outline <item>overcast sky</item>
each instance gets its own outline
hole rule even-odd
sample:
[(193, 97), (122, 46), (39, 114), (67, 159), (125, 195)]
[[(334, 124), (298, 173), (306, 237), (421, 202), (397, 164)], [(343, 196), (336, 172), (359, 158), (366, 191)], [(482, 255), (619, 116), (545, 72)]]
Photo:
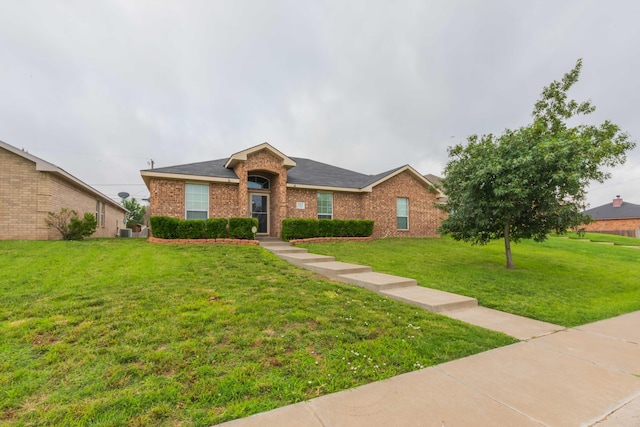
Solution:
[[(530, 123), (533, 106), (544, 86), (570, 70), (580, 56), (585, 61), (580, 80), (570, 95), (579, 101), (590, 99), (598, 110), (585, 120), (598, 124), (606, 118), (621, 126), (637, 142), (640, 138), (640, 1), (565, 1), (386, 1), (364, 0), (220, 1), (96, 0), (60, 1), (0, 0), (0, 139), (55, 164), (114, 199), (123, 190), (139, 199), (149, 197), (139, 173), (153, 158), (156, 167), (218, 159), (266, 141), (289, 156), (304, 157), (373, 175), (408, 163), (422, 173), (441, 174), (447, 160), (447, 146), (465, 141), (470, 134), (498, 133)], [(588, 199), (592, 207), (607, 203), (618, 193), (627, 201), (640, 204), (640, 148), (634, 149), (624, 166), (613, 169), (611, 181), (591, 186)]]

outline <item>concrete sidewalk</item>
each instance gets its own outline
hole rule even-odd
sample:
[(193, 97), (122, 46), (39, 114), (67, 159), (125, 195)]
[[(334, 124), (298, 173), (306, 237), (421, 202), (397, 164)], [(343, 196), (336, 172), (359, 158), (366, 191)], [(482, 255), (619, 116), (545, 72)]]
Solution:
[(226, 427), (283, 426), (431, 426), (435, 427), (472, 426), (561, 426), (640, 427), (640, 311), (614, 318), (554, 333), (421, 370), (226, 423)]

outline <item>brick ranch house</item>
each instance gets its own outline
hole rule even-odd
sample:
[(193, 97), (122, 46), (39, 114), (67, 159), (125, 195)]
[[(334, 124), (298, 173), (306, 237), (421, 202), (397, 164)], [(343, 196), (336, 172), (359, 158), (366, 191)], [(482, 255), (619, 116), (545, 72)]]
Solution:
[(592, 217), (595, 221), (585, 226), (585, 231), (592, 232), (598, 232), (608, 234), (615, 234), (633, 237), (640, 238), (640, 205), (626, 202), (618, 195), (611, 203), (603, 205), (582, 212)]
[(154, 216), (168, 216), (183, 219), (200, 219), (220, 217), (254, 217), (259, 219), (258, 234), (280, 237), (283, 218), (365, 219), (375, 220), (373, 237), (438, 237), (436, 230), (444, 214), (436, 206), (444, 196), (429, 180), (407, 165), (375, 175), (367, 175), (303, 158), (288, 157), (267, 143), (232, 154), (229, 158), (189, 164), (142, 170), (141, 175), (150, 192), (150, 214)]
[(118, 227), (122, 226), (126, 210), (120, 205), (62, 169), (22, 150), (0, 141), (0, 240), (55, 240), (61, 238), (60, 233), (46, 225), (45, 220), (49, 211), (57, 213), (63, 208), (75, 209), (81, 217), (85, 212), (93, 213), (98, 220), (98, 227), (92, 237), (115, 237), (118, 231)]

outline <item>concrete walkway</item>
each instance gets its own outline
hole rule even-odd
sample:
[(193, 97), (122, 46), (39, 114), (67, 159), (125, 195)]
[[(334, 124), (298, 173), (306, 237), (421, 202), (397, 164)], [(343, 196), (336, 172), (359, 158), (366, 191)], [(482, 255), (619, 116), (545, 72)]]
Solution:
[[(511, 331), (513, 336), (523, 336), (526, 341), (417, 371), (226, 423), (227, 427), (279, 426), (297, 426), (323, 427), (334, 426), (431, 426), (435, 427), (472, 426), (567, 426), (640, 427), (640, 311), (571, 329), (564, 329), (553, 325), (524, 323), (516, 327), (508, 324), (519, 323), (521, 318), (477, 307), (477, 303), (463, 308), (443, 309), (441, 313), (493, 329)], [(373, 291), (386, 292), (394, 276), (376, 279)], [(365, 274), (357, 279), (370, 283), (369, 271), (348, 274)], [(409, 289), (414, 285), (406, 283), (395, 289)], [(352, 268), (338, 265), (339, 270)]]
[(273, 238), (261, 239), (261, 246), (283, 259), (295, 265), (311, 270), (332, 280), (352, 284), (413, 305), (476, 325), (505, 333), (521, 340), (526, 340), (556, 332), (565, 329), (559, 326), (478, 306), (477, 299), (419, 286), (415, 280), (371, 271), (371, 267), (335, 261), (334, 257), (309, 253), (306, 249), (293, 247), (286, 242)]

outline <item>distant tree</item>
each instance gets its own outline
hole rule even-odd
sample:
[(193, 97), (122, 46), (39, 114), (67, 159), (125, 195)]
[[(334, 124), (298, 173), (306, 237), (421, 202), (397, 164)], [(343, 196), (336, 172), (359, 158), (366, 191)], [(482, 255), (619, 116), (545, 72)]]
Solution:
[(97, 227), (97, 221), (94, 215), (90, 213), (84, 213), (83, 218), (79, 218), (77, 211), (66, 208), (62, 208), (60, 213), (48, 212), (45, 222), (49, 227), (52, 227), (60, 232), (64, 240), (81, 240), (85, 237), (87, 237), (94, 233)]
[(134, 198), (129, 199), (125, 199), (123, 202), (124, 207), (130, 212), (125, 215), (126, 226), (130, 228), (132, 226), (136, 224), (142, 224), (144, 216), (146, 212), (146, 207), (139, 204), (139, 202)]
[(604, 166), (609, 167), (626, 162), (626, 152), (634, 148), (635, 143), (613, 123), (606, 121), (599, 125), (582, 125), (570, 126), (566, 123), (576, 116), (591, 114), (595, 109), (589, 101), (580, 103), (567, 99), (567, 92), (578, 80), (583, 61), (579, 59), (574, 68), (559, 81), (554, 81), (544, 89), (533, 110), (533, 123), (515, 130), (506, 129), (502, 135), (471, 135), (466, 146), (459, 144), (449, 148), (449, 159), (441, 185), (449, 199), (444, 207), (450, 215), (443, 221), (439, 230), (450, 235), (455, 239), (482, 245), (492, 240), (504, 238), (507, 269), (514, 268), (510, 243), (525, 239), (543, 242), (551, 231), (561, 234), (572, 228), (588, 222), (589, 218), (581, 213), (586, 207), (586, 188), (590, 180), (602, 182), (611, 176), (600, 169)]

